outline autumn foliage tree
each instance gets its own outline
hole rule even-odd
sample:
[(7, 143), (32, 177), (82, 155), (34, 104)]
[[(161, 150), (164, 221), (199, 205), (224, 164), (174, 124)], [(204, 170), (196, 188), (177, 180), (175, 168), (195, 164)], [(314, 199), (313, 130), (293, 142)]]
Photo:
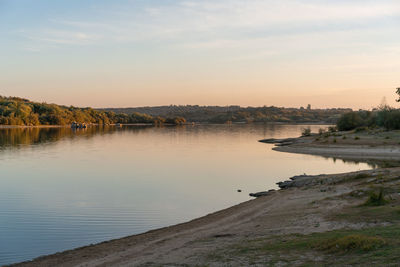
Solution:
[(0, 96), (0, 124), (7, 125), (24, 125), (28, 126), (45, 125), (67, 125), (73, 122), (84, 123), (109, 124), (114, 123), (154, 123), (165, 120), (158, 118), (156, 119), (149, 115), (145, 114), (136, 113), (128, 115), (123, 113), (116, 113), (108, 111), (101, 111), (90, 108), (79, 108), (71, 106), (69, 107), (52, 104), (32, 102), (26, 99), (14, 97), (4, 97)]

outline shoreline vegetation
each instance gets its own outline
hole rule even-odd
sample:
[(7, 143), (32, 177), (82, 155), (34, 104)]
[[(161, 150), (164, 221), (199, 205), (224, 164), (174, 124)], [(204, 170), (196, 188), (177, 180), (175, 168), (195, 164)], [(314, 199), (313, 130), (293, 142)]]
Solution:
[(342, 115), (351, 111), (351, 109), (312, 109), (310, 105), (306, 108), (302, 108), (262, 107), (250, 107), (228, 106), (224, 107), (214, 106), (178, 106), (146, 107), (142, 108), (108, 109), (80, 108), (76, 107), (34, 102), (27, 99), (16, 97), (8, 97), (0, 96), (0, 125), (31, 126), (66, 125), (70, 125), (75, 122), (79, 123), (104, 125), (121, 124), (143, 124), (162, 125), (166, 124), (173, 125), (179, 125), (195, 123), (227, 124), (234, 123), (293, 123), (316, 124), (334, 124)]
[[(275, 266), (331, 265), (336, 266), (350, 265), (355, 266), (375, 265), (382, 266), (397, 266), (400, 260), (400, 167), (389, 167), (349, 173), (328, 175), (301, 175), (279, 183), (280, 190), (271, 190), (257, 193), (257, 198), (185, 223), (154, 230), (144, 233), (37, 258), (32, 261), (17, 264), (13, 266), (165, 266), (257, 266), (261, 264)], [(355, 155), (363, 159), (376, 158), (376, 148), (382, 148), (386, 158), (397, 157), (399, 143), (400, 131), (373, 130), (362, 133), (356, 131), (313, 134), (297, 138), (260, 140), (263, 142), (276, 144), (275, 150), (283, 151), (290, 148), (292, 152), (304, 153), (306, 148), (310, 149), (307, 154), (318, 154), (312, 147), (324, 149), (324, 155), (346, 158), (342, 150), (334, 150), (342, 145), (351, 146)]]
[(92, 124), (104, 125), (119, 124), (147, 124), (158, 125), (167, 124), (180, 125), (187, 122), (183, 117), (162, 117), (158, 116), (154, 117), (146, 114), (136, 113), (127, 114), (121, 113), (116, 113), (109, 111), (99, 111), (90, 107), (84, 108), (70, 107), (53, 104), (41, 103), (31, 101), (27, 99), (16, 97), (6, 97), (0, 96), (0, 125), (23, 126), (59, 126), (70, 125), (74, 123), (91, 125)]
[[(203, 125), (224, 125), (219, 123), (209, 123), (205, 122), (201, 123), (192, 123), (187, 122), (178, 124), (172, 123), (164, 123), (155, 125), (154, 123), (123, 123), (101, 124), (93, 123), (88, 125), (88, 127), (93, 126), (180, 126)], [(29, 128), (70, 128), (72, 127), (69, 125), (0, 125), (0, 129), (15, 129), (22, 128), (20, 129)], [(292, 123), (278, 122), (258, 123), (256, 122), (252, 124), (258, 124), (258, 125), (262, 124), (277, 125), (324, 125), (329, 126), (333, 123), (323, 122), (318, 122), (310, 123), (302, 122)], [(236, 125), (247, 124), (247, 123), (238, 122), (234, 122), (230, 124)]]
[(147, 114), (152, 116), (171, 117), (184, 117), (188, 122), (221, 124), (226, 123), (267, 123), (271, 122), (290, 123), (315, 123), (324, 122), (328, 124), (335, 124), (342, 115), (352, 111), (351, 109), (342, 108), (320, 109), (313, 109), (309, 104), (305, 109), (304, 107), (296, 108), (288, 108), (271, 106), (255, 107), (227, 106), (210, 106), (188, 105), (172, 105), (168, 106), (143, 107), (133, 108), (112, 108), (98, 109), (102, 111), (110, 111), (120, 113), (131, 114), (137, 112)]

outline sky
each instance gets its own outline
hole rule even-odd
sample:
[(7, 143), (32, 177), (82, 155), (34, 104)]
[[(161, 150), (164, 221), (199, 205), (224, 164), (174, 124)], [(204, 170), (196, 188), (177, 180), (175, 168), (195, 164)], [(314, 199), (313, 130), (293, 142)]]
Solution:
[(275, 106), (298, 107), (310, 104), (314, 107), (333, 107), (370, 108), (378, 106), (385, 96), (389, 105), (395, 106), (395, 88), (400, 86), (400, 0), (230, 0), (112, 0), (0, 0), (0, 95), (24, 97), (36, 101), (78, 106), (107, 107), (127, 107), (178, 104), (262, 106)]

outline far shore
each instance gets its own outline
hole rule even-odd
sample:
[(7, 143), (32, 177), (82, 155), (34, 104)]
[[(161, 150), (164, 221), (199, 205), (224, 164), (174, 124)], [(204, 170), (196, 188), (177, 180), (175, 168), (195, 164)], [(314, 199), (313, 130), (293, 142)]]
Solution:
[[(268, 124), (273, 125), (273, 124), (282, 125), (324, 125), (328, 126), (333, 124), (332, 123), (324, 122), (248, 122), (233, 122), (229, 123), (234, 125), (253, 124), (260, 125), (264, 124)], [(70, 128), (70, 125), (34, 125), (36, 126), (30, 125), (0, 125), (0, 129), (4, 129), (27, 128)], [(92, 123), (88, 126), (119, 126), (117, 125), (126, 126), (157, 126), (153, 123), (124, 123), (118, 124), (120, 123), (108, 124), (98, 124)], [(189, 122), (182, 124), (183, 126), (188, 125), (230, 125), (227, 123), (220, 123), (198, 122)], [(164, 123), (160, 126), (176, 126), (178, 125), (168, 123)]]
[[(5, 129), (24, 128), (71, 128), (71, 125), (39, 125), (33, 126), (29, 125), (0, 125), (0, 129)], [(142, 126), (151, 126), (155, 124), (149, 123), (134, 123), (136, 124), (131, 123), (129, 124), (123, 124), (121, 125)], [(117, 126), (117, 124), (109, 124), (105, 125), (101, 124), (89, 124), (89, 126)]]
[[(382, 168), (371, 170), (340, 174), (309, 176), (305, 175), (294, 177), (280, 185), (282, 189), (263, 192), (260, 197), (188, 222), (143, 233), (38, 258), (14, 266), (183, 266), (245, 266), (265, 264), (285, 266), (290, 262), (297, 266), (311, 264), (342, 266), (350, 261), (360, 264), (380, 264), (373, 254), (351, 254), (342, 253), (339, 258), (335, 252), (319, 250), (311, 245), (336, 235), (363, 235), (372, 231), (379, 233), (389, 227), (395, 232), (399, 230), (400, 218), (392, 216), (397, 211), (399, 215), (400, 191), (400, 168)], [(278, 145), (274, 149), (278, 151), (308, 154), (342, 158), (377, 159), (391, 159), (400, 157), (399, 132), (383, 132), (369, 133), (343, 132), (289, 139), (275, 140)], [(387, 188), (387, 197), (393, 204), (380, 208), (371, 208), (362, 205), (368, 199), (368, 193), (375, 188)], [(393, 267), (400, 259), (396, 257), (398, 244), (385, 260)], [(305, 247), (295, 246), (296, 242), (304, 242), (309, 245)], [(394, 235), (392, 242), (399, 242)], [(275, 141), (267, 140), (268, 144)]]

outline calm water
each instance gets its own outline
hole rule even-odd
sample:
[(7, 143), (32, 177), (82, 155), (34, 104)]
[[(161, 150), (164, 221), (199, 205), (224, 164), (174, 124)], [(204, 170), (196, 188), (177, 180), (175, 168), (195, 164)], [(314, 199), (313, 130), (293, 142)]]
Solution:
[[(132, 126), (101, 128), (92, 128), (75, 132), (67, 128), (39, 129), (0, 129), (0, 265), (34, 258), (38, 256), (137, 233), (185, 221), (248, 200), (248, 193), (276, 188), (275, 183), (294, 175), (344, 172), (370, 168), (366, 164), (345, 163), (320, 157), (274, 152), (269, 145), (256, 142), (261, 138), (298, 136), (304, 126), (282, 125), (215, 125), (211, 126), (170, 127), (160, 128)], [(314, 131), (325, 126), (311, 126)]]

